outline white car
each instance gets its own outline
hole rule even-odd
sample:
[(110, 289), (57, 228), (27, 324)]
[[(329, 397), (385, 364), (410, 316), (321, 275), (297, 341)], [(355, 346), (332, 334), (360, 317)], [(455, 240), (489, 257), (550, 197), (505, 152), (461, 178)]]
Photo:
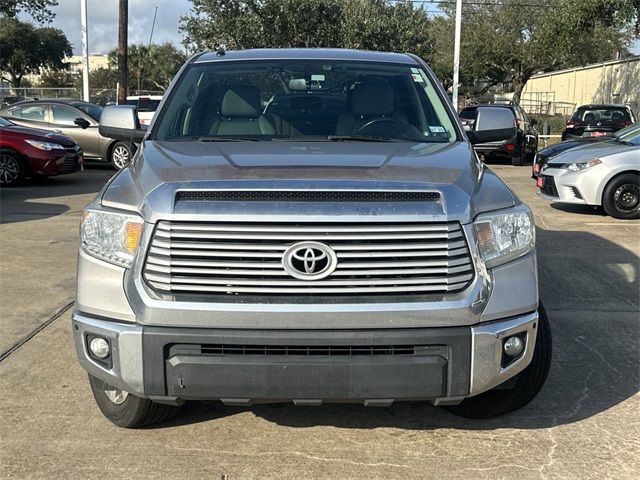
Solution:
[(619, 219), (640, 219), (640, 131), (636, 130), (628, 135), (617, 136), (608, 141), (589, 144), (563, 152), (552, 159), (542, 167), (541, 173), (537, 180), (537, 185), (540, 189), (540, 196), (553, 202), (602, 206), (607, 214)]
[(160, 95), (145, 95), (140, 96), (127, 96), (126, 105), (133, 105), (137, 107), (138, 118), (141, 125), (149, 125), (157, 109), (159, 104), (163, 97)]

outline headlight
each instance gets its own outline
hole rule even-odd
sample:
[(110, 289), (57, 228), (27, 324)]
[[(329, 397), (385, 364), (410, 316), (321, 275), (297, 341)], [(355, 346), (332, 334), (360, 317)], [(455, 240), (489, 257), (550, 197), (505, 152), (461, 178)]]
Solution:
[(80, 235), (80, 246), (88, 254), (108, 262), (128, 268), (132, 266), (142, 230), (143, 220), (139, 216), (92, 210), (84, 210), (82, 219)]
[(571, 172), (575, 172), (579, 171), (598, 165), (602, 163), (600, 159), (595, 159), (588, 162), (574, 163), (568, 163), (564, 164), (559, 168), (564, 168)]
[(27, 139), (25, 142), (41, 150), (48, 151), (55, 149), (64, 149), (64, 147), (58, 144), (54, 143), (47, 142), (35, 140)]
[(535, 228), (531, 213), (526, 207), (520, 206), (508, 212), (484, 214), (478, 216), (474, 222), (476, 235), (480, 251), (488, 268), (511, 261), (526, 254), (535, 248)]

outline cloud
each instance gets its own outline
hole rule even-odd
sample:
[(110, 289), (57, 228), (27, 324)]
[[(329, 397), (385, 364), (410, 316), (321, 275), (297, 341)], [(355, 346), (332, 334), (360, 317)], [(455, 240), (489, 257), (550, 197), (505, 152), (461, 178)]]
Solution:
[[(147, 44), (150, 37), (155, 7), (159, 7), (153, 35), (153, 43), (171, 42), (179, 47), (182, 36), (178, 30), (180, 17), (190, 10), (192, 3), (188, 0), (129, 0), (129, 44)], [(118, 32), (118, 12), (119, 0), (87, 0), (89, 49), (90, 53), (107, 53), (117, 46)], [(75, 54), (81, 54), (82, 48), (80, 9), (80, 0), (58, 0), (59, 5), (53, 9), (56, 15), (52, 26), (62, 29), (73, 47)]]

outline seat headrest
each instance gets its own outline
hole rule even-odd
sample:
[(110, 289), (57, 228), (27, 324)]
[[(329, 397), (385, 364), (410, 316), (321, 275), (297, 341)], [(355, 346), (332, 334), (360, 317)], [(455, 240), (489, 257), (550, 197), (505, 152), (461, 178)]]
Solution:
[(391, 85), (380, 83), (374, 83), (370, 84), (356, 84), (352, 92), (351, 99), (351, 109), (353, 114), (358, 115), (377, 115), (379, 116), (391, 114), (394, 110), (394, 93)]
[(255, 117), (260, 115), (260, 93), (257, 87), (249, 85), (233, 86), (228, 88), (223, 97), (220, 110), (221, 114), (226, 117)]

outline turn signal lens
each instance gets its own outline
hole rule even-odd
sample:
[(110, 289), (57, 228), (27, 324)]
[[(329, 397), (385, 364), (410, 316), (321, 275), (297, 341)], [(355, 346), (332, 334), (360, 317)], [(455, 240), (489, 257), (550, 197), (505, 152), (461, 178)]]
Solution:
[(126, 250), (133, 254), (135, 253), (141, 233), (142, 229), (142, 224), (135, 222), (127, 222), (125, 225), (125, 233), (123, 241), (123, 244)]

